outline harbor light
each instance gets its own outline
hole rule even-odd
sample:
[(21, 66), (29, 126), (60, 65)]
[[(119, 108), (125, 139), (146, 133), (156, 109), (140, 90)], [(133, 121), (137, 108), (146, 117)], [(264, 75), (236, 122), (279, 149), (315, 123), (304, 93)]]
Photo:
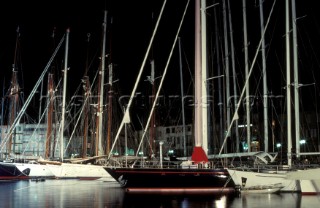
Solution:
[(300, 140), (299, 144), (300, 142), (300, 145), (306, 144), (306, 140), (305, 139), (301, 139), (303, 140)]

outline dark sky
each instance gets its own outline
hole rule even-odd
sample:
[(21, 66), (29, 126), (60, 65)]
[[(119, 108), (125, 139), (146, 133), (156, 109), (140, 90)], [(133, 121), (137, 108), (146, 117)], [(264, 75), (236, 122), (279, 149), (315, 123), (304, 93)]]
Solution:
[[(67, 28), (70, 28), (69, 63), (70, 71), (70, 77), (79, 78), (79, 81), (84, 72), (87, 50), (89, 46), (89, 56), (90, 62), (96, 63), (100, 54), (102, 23), (105, 9), (108, 14), (107, 33), (107, 54), (111, 54), (111, 61), (115, 64), (116, 76), (125, 80), (128, 72), (131, 81), (133, 79), (132, 75), (136, 75), (140, 67), (146, 51), (156, 19), (163, 1), (158, 0), (154, 1), (126, 1), (122, 0), (86, 1), (73, 1), (69, 0), (65, 1), (58, 0), (51, 3), (40, 3), (37, 1), (11, 1), (5, 6), (1, 6), (2, 10), (7, 9), (6, 14), (1, 12), (2, 31), (0, 35), (0, 55), (1, 83), (5, 75), (6, 83), (10, 79), (15, 50), (16, 32), (18, 26), (20, 30), (20, 48), (19, 52), (21, 60), (18, 67), (22, 69), (25, 88), (30, 89), (37, 80), (47, 63), (51, 55), (53, 50), (60, 40)], [(185, 4), (175, 5), (171, 2), (166, 4), (173, 6), (174, 9), (170, 9), (169, 15), (165, 16), (166, 22), (162, 25), (162, 29), (158, 36), (161, 41), (167, 41), (167, 49), (173, 41), (173, 35), (177, 29), (176, 25), (171, 31), (172, 27), (168, 24), (168, 18), (175, 16), (169, 23), (173, 24), (178, 22), (181, 13), (174, 14), (182, 9), (175, 7), (175, 6), (184, 7)], [(165, 60), (168, 56), (168, 48), (166, 53), (161, 55)], [(90, 32), (90, 42), (88, 47), (87, 40), (87, 36)], [(193, 23), (188, 29), (191, 33), (193, 29)], [(55, 39), (52, 38), (53, 29), (55, 29)], [(72, 84), (78, 83), (73, 78)], [(158, 42), (155, 45), (165, 46)], [(60, 56), (59, 65), (63, 61)], [(63, 53), (64, 47), (59, 50)]]
[[(0, 83), (5, 82), (6, 88), (10, 79), (14, 57), (16, 34), (16, 28), (20, 27), (20, 52), (21, 62), (18, 67), (21, 71), (22, 80), (26, 93), (32, 89), (52, 54), (53, 46), (59, 42), (66, 29), (70, 27), (69, 66), (68, 81), (71, 85), (70, 89), (77, 87), (84, 72), (87, 54), (87, 34), (90, 32), (89, 57), (92, 64), (90, 77), (97, 68), (98, 58), (100, 52), (101, 30), (104, 10), (108, 10), (108, 22), (107, 53), (111, 55), (111, 60), (115, 65), (115, 79), (119, 79), (122, 90), (130, 93), (141, 65), (157, 18), (163, 1), (159, 0), (140, 1), (124, 0), (79, 1), (71, 0), (58, 0), (50, 2), (34, 0), (35, 1), (12, 0), (1, 5), (0, 20), (1, 24), (0, 45)], [(301, 0), (297, 0), (297, 15), (299, 19), (298, 31), (300, 52), (299, 57), (302, 74), (302, 83), (309, 83), (319, 81), (319, 70), (320, 66), (319, 55), (320, 42), (319, 7), (313, 1), (307, 3)], [(281, 87), (284, 83), (285, 55), (284, 8), (284, 1), (278, 0), (266, 35), (267, 53), (267, 66), (270, 70), (269, 78), (270, 91), (282, 93)], [(168, 0), (167, 9), (165, 13), (154, 44), (152, 56), (157, 59), (156, 67), (160, 72), (164, 68), (175, 33), (186, 1), (178, 0)], [(232, 13), (236, 59), (236, 69), (238, 74), (243, 76), (243, 30), (241, 0), (230, 0)], [(250, 52), (249, 57), (251, 63), (260, 37), (260, 30), (258, 0), (247, 0), (248, 36)], [(192, 0), (182, 29), (181, 36), (190, 69), (193, 72), (194, 22), (193, 18), (194, 10), (194, 1)], [(175, 63), (174, 67), (175, 73), (167, 75), (176, 93), (179, 93), (177, 54), (173, 58)], [(220, 51), (223, 46), (221, 1), (220, 1), (218, 17), (219, 15)], [(261, 81), (259, 69), (261, 62), (258, 66), (253, 86)], [(271, 0), (266, 0), (265, 15), (266, 20), (270, 10)], [(209, 39), (213, 39), (214, 29), (213, 20), (209, 20), (211, 26)], [(208, 10), (208, 17), (213, 18), (213, 8)], [(55, 42), (51, 36), (55, 27)], [(185, 69), (185, 76), (189, 76), (189, 69)], [(61, 54), (57, 64), (62, 65)], [(210, 50), (216, 54), (216, 50), (212, 46)], [(215, 1), (208, 1), (209, 5)], [(59, 50), (63, 53), (63, 47)]]

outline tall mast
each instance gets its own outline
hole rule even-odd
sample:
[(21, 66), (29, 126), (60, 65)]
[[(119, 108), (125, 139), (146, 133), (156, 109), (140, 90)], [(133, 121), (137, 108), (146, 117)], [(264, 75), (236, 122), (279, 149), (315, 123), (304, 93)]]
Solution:
[(201, 37), (202, 39), (201, 33), (203, 33), (201, 26), (201, 15), (200, 11), (201, 7), (201, 3), (200, 0), (196, 0), (195, 3), (195, 74), (195, 87), (194, 96), (195, 94), (194, 102), (195, 100), (194, 107), (194, 111), (195, 116), (194, 123), (194, 131), (195, 143), (193, 151), (191, 158), (194, 162), (204, 161), (208, 162), (208, 152), (207, 123), (204, 125), (203, 117), (205, 117), (206, 122), (207, 120), (207, 98), (205, 86), (206, 80), (202, 75), (203, 69), (206, 70), (206, 68), (203, 68), (202, 65), (203, 60), (201, 59), (202, 51), (201, 47), (203, 42), (201, 42)]
[[(234, 54), (235, 56), (234, 48), (233, 33), (231, 13), (230, 6), (230, 1), (228, 0), (228, 6), (227, 4), (228, 9), (229, 25), (230, 32), (231, 58), (233, 78), (233, 90), (234, 96), (233, 100), (235, 108), (237, 105), (238, 99), (237, 86), (237, 82), (236, 78), (237, 78), (235, 66), (235, 59)], [(232, 152), (239, 152), (239, 138), (238, 123), (238, 119), (236, 119), (235, 122), (235, 130), (234, 128), (236, 143), (235, 151)], [(231, 103), (231, 100), (230, 101)]]
[(49, 73), (48, 78), (48, 98), (49, 106), (48, 104), (47, 119), (47, 129), (46, 140), (45, 159), (47, 159), (50, 157), (50, 153), (52, 141), (52, 121), (53, 107), (54, 93), (53, 78), (53, 74)]
[[(16, 43), (15, 50), (14, 59), (12, 67), (12, 74), (11, 85), (9, 95), (10, 100), (9, 123), (11, 129), (13, 125), (18, 113), (19, 92), (20, 88), (18, 83), (17, 70), (16, 72), (17, 59), (19, 47), (19, 41), (20, 35), (19, 26), (17, 29)], [(8, 155), (10, 154), (12, 150), (15, 152), (15, 142), (14, 140), (15, 138), (12, 133), (10, 134), (9, 135), (9, 141), (7, 144), (7, 151)]]
[[(149, 155), (151, 156), (153, 155), (155, 150), (154, 145), (155, 138), (156, 134), (156, 112), (155, 112), (151, 114), (151, 117), (149, 131), (149, 143), (150, 147), (149, 150)], [(151, 49), (151, 62), (150, 60), (151, 69), (150, 78), (148, 78), (151, 84), (151, 102), (152, 104), (155, 100), (156, 91), (155, 78), (155, 63), (153, 51), (153, 46)], [(152, 24), (154, 19), (153, 11), (152, 14)]]
[(300, 111), (299, 102), (299, 88), (298, 69), (298, 60), (297, 53), (298, 48), (297, 41), (297, 37), (296, 18), (296, 11), (295, 0), (291, 0), (292, 12), (292, 21), (293, 41), (293, 52), (294, 82), (294, 90), (295, 118), (295, 132), (296, 150), (296, 154), (299, 159), (300, 155), (300, 116), (299, 109)]
[(100, 91), (98, 95), (99, 96), (98, 111), (97, 115), (98, 117), (98, 124), (97, 129), (98, 127), (96, 144), (95, 151), (95, 155), (102, 155), (102, 149), (103, 151), (102, 142), (102, 133), (103, 115), (104, 91), (104, 82), (105, 62), (105, 49), (106, 37), (107, 11), (104, 12), (103, 32), (103, 36), (102, 47), (101, 55), (100, 74), (99, 72), (100, 78), (99, 76), (100, 84)]
[[(111, 142), (112, 121), (113, 107), (113, 98), (113, 63), (111, 62), (108, 67), (109, 69), (109, 79), (108, 83), (109, 87), (108, 94), (108, 114), (107, 131), (107, 142), (106, 155), (109, 154), (110, 150)], [(112, 62), (111, 55), (111, 50), (110, 53), (110, 59)], [(110, 42), (110, 49), (111, 47), (111, 40)]]
[(181, 93), (181, 98), (182, 116), (182, 121), (183, 139), (183, 150), (184, 148), (183, 156), (187, 156), (187, 152), (186, 137), (186, 132), (184, 108), (184, 93), (183, 76), (182, 66), (181, 49), (181, 41), (179, 37), (179, 57), (180, 75), (180, 83), (181, 89), (180, 87)]
[[(247, 81), (249, 76), (249, 71), (248, 54), (248, 50), (247, 31), (247, 26), (246, 7), (246, 0), (242, 0), (243, 9), (243, 13), (244, 35), (244, 46), (245, 64), (245, 71), (246, 79)], [(250, 110), (249, 95), (250, 97), (249, 88), (249, 81), (248, 81), (246, 87), (245, 91), (246, 93), (246, 116), (247, 120), (246, 124), (247, 134), (247, 138), (248, 152), (251, 152), (250, 142), (251, 138), (250, 123), (251, 123), (250, 118)]]
[[(149, 144), (150, 144), (150, 154), (151, 156), (154, 152), (154, 148), (155, 130), (155, 113), (152, 113), (151, 118), (149, 131), (150, 140)], [(156, 89), (155, 84), (155, 66), (154, 59), (152, 59), (150, 63), (151, 63), (151, 69), (150, 82), (152, 86), (152, 93), (151, 102), (152, 104), (155, 100)]]
[(269, 142), (268, 137), (269, 139), (268, 124), (268, 98), (267, 79), (266, 63), (265, 56), (265, 48), (264, 29), (264, 21), (263, 4), (263, 0), (260, 0), (260, 19), (262, 42), (261, 49), (262, 57), (262, 61), (263, 81), (263, 106), (264, 112), (263, 116), (264, 120), (264, 150), (265, 152), (269, 152)]
[(201, 31), (201, 86), (201, 98), (200, 107), (202, 110), (202, 145), (203, 149), (208, 156), (208, 140), (209, 142), (208, 134), (209, 136), (208, 129), (209, 120), (208, 117), (208, 95), (207, 88), (208, 90), (207, 82), (208, 74), (207, 76), (208, 71), (207, 66), (207, 44), (206, 33), (207, 35), (206, 28), (206, 0), (201, 0)]
[(69, 37), (70, 29), (68, 28), (66, 32), (65, 52), (64, 66), (63, 85), (63, 93), (62, 100), (63, 98), (62, 105), (62, 117), (61, 121), (60, 138), (60, 156), (62, 163), (64, 159), (64, 130), (65, 116), (66, 94), (67, 80), (68, 62), (68, 57), (69, 41)]
[(286, 78), (286, 84), (287, 108), (287, 148), (288, 166), (290, 167), (292, 163), (292, 157), (291, 153), (292, 149), (292, 143), (291, 138), (292, 140), (291, 123), (291, 93), (290, 88), (291, 84), (290, 75), (290, 66), (291, 68), (290, 61), (290, 38), (289, 33), (290, 35), (289, 15), (290, 17), (289, 10), (289, 0), (285, 0), (285, 10), (286, 30)]
[(201, 25), (200, 16), (200, 0), (196, 0), (195, 3), (195, 122), (194, 126), (195, 130), (195, 146), (197, 147), (201, 147), (202, 143), (202, 120), (201, 101), (201, 70), (201, 45), (200, 47), (201, 39), (201, 34), (200, 23)]
[(84, 119), (83, 138), (82, 145), (82, 158), (86, 158), (87, 157), (88, 139), (88, 134), (89, 126), (88, 128), (89, 122), (89, 117), (88, 119), (89, 113), (89, 109), (91, 93), (90, 81), (88, 76), (84, 76), (83, 80), (84, 92), (84, 96), (83, 94), (84, 100), (84, 111), (83, 115)]
[[(87, 157), (88, 137), (88, 128), (89, 120), (88, 116), (89, 112), (89, 106), (90, 102), (89, 100), (91, 96), (91, 90), (89, 77), (87, 75), (89, 65), (88, 62), (88, 57), (89, 47), (87, 48), (87, 53), (86, 64), (85, 73), (83, 79), (83, 83), (84, 93), (83, 98), (84, 96), (84, 111), (83, 115), (84, 119), (83, 137), (82, 146), (82, 158), (86, 158)], [(87, 35), (87, 40), (88, 46), (89, 46), (90, 38), (90, 34)]]
[[(219, 115), (219, 133), (220, 131), (219, 138), (219, 143), (221, 144), (223, 143), (224, 135), (225, 124), (224, 120), (224, 109), (222, 92), (223, 90), (223, 83), (220, 78), (219, 80), (218, 78), (218, 97)], [(215, 34), (215, 39), (217, 54), (216, 52), (217, 65), (217, 69), (218, 77), (219, 77), (223, 76), (221, 71), (220, 58), (220, 52), (219, 47), (220, 49), (220, 44), (218, 32), (217, 10), (217, 9), (218, 8), (214, 7), (214, 16)]]
[[(224, 38), (225, 60), (225, 65), (226, 83), (226, 98), (227, 116), (227, 122), (226, 126), (229, 126), (231, 122), (230, 115), (230, 93), (230, 83), (229, 62), (229, 53), (227, 33), (227, 24), (226, 5), (226, 0), (223, 0), (223, 10), (224, 34)], [(229, 134), (228, 136), (230, 136)]]
[[(54, 101), (55, 86), (54, 85), (54, 66), (51, 66), (51, 71), (48, 75), (47, 88), (47, 98), (48, 96), (47, 103), (48, 108), (47, 113), (47, 125), (46, 142), (44, 158), (47, 159), (51, 156), (52, 157), (54, 157), (55, 149), (53, 144), (55, 144), (55, 135), (53, 135), (52, 127), (53, 121)], [(42, 103), (42, 98), (41, 100), (43, 88), (43, 80), (41, 83), (41, 88), (40, 93), (41, 97), (40, 97), (39, 118), (39, 122), (40, 122)], [(53, 41), (53, 49), (55, 46), (55, 28), (54, 28), (51, 36)], [(52, 150), (52, 155), (51, 153)]]
[[(10, 96), (10, 110), (9, 123), (10, 127), (12, 127), (16, 118), (18, 110), (19, 94), (19, 87), (17, 79), (17, 70), (16, 72), (14, 67), (13, 69), (12, 74), (11, 84), (10, 93), (9, 98)], [(7, 144), (7, 151), (8, 155), (13, 151), (14, 153), (15, 149), (14, 150), (15, 146), (14, 136), (12, 133), (9, 136), (9, 141)]]

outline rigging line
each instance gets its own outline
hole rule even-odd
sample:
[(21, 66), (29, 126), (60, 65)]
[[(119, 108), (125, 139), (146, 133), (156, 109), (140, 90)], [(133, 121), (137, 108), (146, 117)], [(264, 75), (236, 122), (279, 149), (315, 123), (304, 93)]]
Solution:
[[(264, 38), (264, 36), (269, 24), (271, 16), (273, 12), (276, 1), (277, 0), (275, 0), (272, 6), (268, 19), (261, 38), (256, 51), (249, 73), (244, 85), (245, 86), (247, 85), (250, 77), (252, 73), (254, 64), (255, 64), (257, 57), (259, 53), (263, 38)], [(238, 101), (237, 106), (234, 113), (233, 118), (229, 126), (225, 135), (226, 135), (224, 139), (223, 143), (221, 147), (218, 155), (221, 155), (223, 148), (224, 147), (231, 129), (234, 122), (237, 119), (238, 115), (238, 111), (240, 107), (240, 104), (241, 102), (246, 88), (244, 87), (242, 90), (240, 97)]]
[[(141, 120), (137, 114), (137, 118), (141, 126), (143, 131), (144, 131), (144, 127), (141, 121)], [(153, 155), (152, 147), (149, 139), (147, 140), (148, 144), (148, 146), (151, 150)], [(137, 153), (138, 155), (138, 152)]]
[[(71, 134), (69, 141), (66, 146), (64, 152), (66, 153), (67, 150), (73, 138), (73, 136), (80, 120), (83, 112), (84, 110), (85, 105), (82, 105), (81, 112), (80, 110), (79, 116), (75, 125), (72, 133)], [(98, 69), (91, 84), (90, 88), (90, 92), (91, 94), (91, 89), (93, 88), (95, 81), (99, 72), (99, 71)], [(86, 103), (90, 97), (91, 96), (87, 96), (83, 103)]]
[(0, 151), (1, 153), (7, 141), (12, 134), (14, 129), (15, 129), (25, 111), (32, 99), (44, 77), (52, 62), (60, 47), (64, 41), (65, 37), (65, 34), (61, 39), (61, 40), (56, 49), (52, 55), (44, 70), (41, 75), (34, 87), (26, 101), (21, 110), (17, 116), (5, 137), (2, 144), (0, 146)]
[[(149, 125), (153, 112), (157, 103), (157, 102), (161, 88), (162, 88), (163, 82), (166, 75), (167, 71), (175, 46), (178, 39), (178, 36), (180, 32), (184, 19), (186, 13), (190, 0), (188, 0), (188, 1), (185, 8), (180, 24), (176, 34), (176, 36), (169, 55), (168, 60), (165, 67), (163, 74), (161, 77), (161, 80), (156, 94), (155, 99), (152, 106), (147, 122), (145, 128), (144, 127), (142, 138), (141, 138), (139, 146), (137, 150), (137, 153), (139, 152), (141, 145), (147, 131), (146, 130)], [(151, 150), (152, 152), (153, 154), (153, 150)], [(137, 154), (135, 155), (137, 156)]]
[[(31, 136), (31, 137), (30, 141), (29, 139), (28, 142), (22, 153), (23, 156), (24, 154), (27, 150), (28, 150), (29, 146), (33, 140), (31, 139), (34, 137), (38, 128), (39, 127), (42, 120), (48, 110), (49, 104), (50, 106), (50, 100), (47, 104), (45, 109), (40, 118), (38, 123)], [(61, 79), (60, 79), (54, 91), (58, 90), (57, 89), (60, 85)], [(38, 142), (40, 142), (40, 138), (38, 138)], [(52, 97), (52, 100), (54, 100), (54, 97)]]
[[(40, 125), (42, 120), (46, 114), (48, 107), (50, 103), (48, 101), (46, 108), (43, 112), (36, 127), (34, 129), (27, 144), (22, 153), (23, 156), (24, 154), (27, 150), (28, 149), (30, 144), (33, 139), (33, 138), (35, 135)], [(37, 142), (40, 142), (40, 138), (36, 139), (39, 141)]]
[[(22, 153), (23, 156), (24, 154), (27, 150), (28, 150), (29, 146), (30, 145), (32, 141), (36, 141), (37, 140), (33, 140), (33, 138), (35, 135), (38, 128), (39, 127), (42, 120), (46, 114), (47, 111), (49, 106), (50, 102), (48, 102), (45, 109), (40, 118), (38, 123), (30, 137), (31, 138), (28, 142)], [(58, 83), (57, 87), (55, 88), (57, 89), (59, 87), (61, 79)], [(40, 138), (36, 139), (39, 141), (37, 142), (40, 142)], [(50, 99), (53, 100), (54, 100), (54, 98)]]
[(142, 75), (143, 69), (145, 65), (146, 61), (152, 46), (153, 41), (159, 25), (167, 0), (164, 0), (164, 2), (163, 4), (154, 30), (146, 53), (144, 58), (138, 75), (132, 92), (126, 108), (122, 121), (119, 127), (118, 131), (116, 135), (112, 146), (109, 153), (107, 160), (109, 160), (111, 156), (112, 151), (119, 137), (120, 133), (129, 114), (129, 111), (134, 97), (138, 86), (138, 82), (139, 82)]

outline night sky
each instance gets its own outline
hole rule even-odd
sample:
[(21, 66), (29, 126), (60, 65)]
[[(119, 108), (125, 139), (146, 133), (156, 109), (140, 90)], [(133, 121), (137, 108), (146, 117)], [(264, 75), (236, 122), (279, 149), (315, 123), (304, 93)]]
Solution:
[[(52, 54), (53, 50), (60, 40), (67, 28), (70, 28), (69, 63), (70, 70), (68, 74), (69, 91), (70, 95), (78, 86), (84, 73), (87, 56), (92, 65), (88, 73), (92, 78), (98, 68), (101, 38), (101, 33), (104, 10), (108, 11), (108, 21), (107, 54), (111, 54), (109, 62), (115, 63), (114, 79), (119, 79), (119, 86), (123, 93), (130, 93), (144, 57), (157, 18), (162, 4), (162, 0), (139, 1), (125, 0), (83, 1), (59, 0), (50, 2), (13, 0), (2, 4), (0, 15), (1, 28), (0, 41), (0, 82), (7, 90), (10, 80), (15, 51), (16, 31), (19, 26), (20, 32), (20, 47), (18, 68), (21, 79), (20, 85), (22, 85), (26, 94), (32, 89)], [(319, 7), (314, 3), (297, 0), (298, 38), (300, 50), (299, 55), (299, 66), (301, 70), (301, 84), (315, 83), (319, 80), (320, 56), (320, 28)], [(285, 35), (284, 12), (284, 1), (278, 0), (266, 35), (266, 46), (268, 74), (269, 78), (268, 84), (271, 91), (275, 94), (284, 94), (283, 87), (285, 83)], [(156, 59), (156, 76), (159, 76), (164, 68), (186, 1), (169, 0), (150, 56)], [(193, 73), (194, 39), (194, 1), (191, 1), (181, 33), (182, 42), (186, 59), (184, 63), (185, 86), (186, 92), (192, 80), (190, 73)], [(237, 89), (242, 90), (244, 73), (243, 34), (243, 27), (241, 1), (237, 0), (230, 0), (232, 13), (234, 45), (235, 44), (236, 69), (240, 82)], [(260, 36), (260, 29), (258, 0), (248, 0), (247, 5), (249, 57), (251, 64)], [(174, 94), (179, 94), (178, 55), (176, 49), (171, 69), (168, 75), (168, 84), (163, 93), (169, 91)], [(261, 59), (259, 56), (251, 86), (262, 86), (261, 73)], [(220, 48), (220, 52), (223, 48), (222, 3), (219, 4), (218, 8)], [(209, 40), (213, 41), (214, 28), (213, 19), (213, 7), (208, 12), (210, 28)], [(318, 87), (313, 86), (305, 90), (309, 97), (319, 96)], [(266, 22), (273, 1), (266, 0), (265, 11), (265, 20)], [(56, 61), (58, 66), (62, 67), (64, 48), (63, 46)], [(217, 51), (214, 47), (215, 42), (209, 43), (212, 47), (208, 49), (216, 56)], [(90, 33), (90, 43), (86, 42), (88, 33)], [(150, 73), (148, 69), (143, 79)], [(55, 39), (51, 37), (55, 30)], [(208, 1), (208, 5), (212, 4), (213, 0)], [(55, 73), (61, 73), (60, 69)], [(192, 90), (186, 93), (192, 94)], [(146, 81), (143, 86), (147, 86)]]
[[(70, 70), (68, 76), (72, 77), (72, 85), (77, 84), (76, 79), (80, 79), (84, 73), (87, 55), (89, 53), (88, 57), (89, 62), (93, 64), (89, 73), (95, 73), (96, 67), (101, 51), (102, 29), (102, 23), (105, 9), (107, 12), (107, 40), (106, 53), (110, 55), (110, 61), (115, 64), (115, 76), (123, 83), (131, 87), (140, 68), (149, 43), (155, 22), (163, 1), (127, 1), (111, 0), (113, 1), (61, 1), (59, 0), (49, 4), (30, 1), (27, 3), (24, 1), (16, 1), (10, 2), (8, 6), (1, 8), (7, 8), (11, 12), (1, 13), (1, 22), (3, 22), (0, 37), (0, 54), (1, 84), (5, 78), (7, 83), (11, 77), (12, 65), (14, 61), (16, 34), (18, 26), (20, 31), (20, 39), (19, 60), (22, 60), (17, 65), (23, 75), (23, 84), (26, 90), (30, 90), (45, 67), (54, 49), (64, 34), (67, 28), (70, 28), (69, 61), (68, 59)], [(168, 25), (168, 19), (171, 16), (166, 16), (160, 32), (158, 36), (158, 42), (155, 41), (155, 47), (160, 48), (155, 54), (164, 61), (168, 58), (168, 50), (171, 46), (180, 16), (181, 12), (178, 17), (171, 11), (178, 11), (186, 5), (181, 3), (180, 8), (170, 9), (170, 15), (176, 18), (169, 21), (173, 26)], [(62, 65), (64, 49), (64, 43), (60, 50), (62, 54), (57, 62)], [(192, 33), (193, 28), (193, 24), (185, 28)], [(90, 43), (87, 42), (89, 32), (90, 34)], [(51, 38), (54, 30), (55, 38)], [(166, 3), (169, 5), (178, 6), (171, 3)]]

